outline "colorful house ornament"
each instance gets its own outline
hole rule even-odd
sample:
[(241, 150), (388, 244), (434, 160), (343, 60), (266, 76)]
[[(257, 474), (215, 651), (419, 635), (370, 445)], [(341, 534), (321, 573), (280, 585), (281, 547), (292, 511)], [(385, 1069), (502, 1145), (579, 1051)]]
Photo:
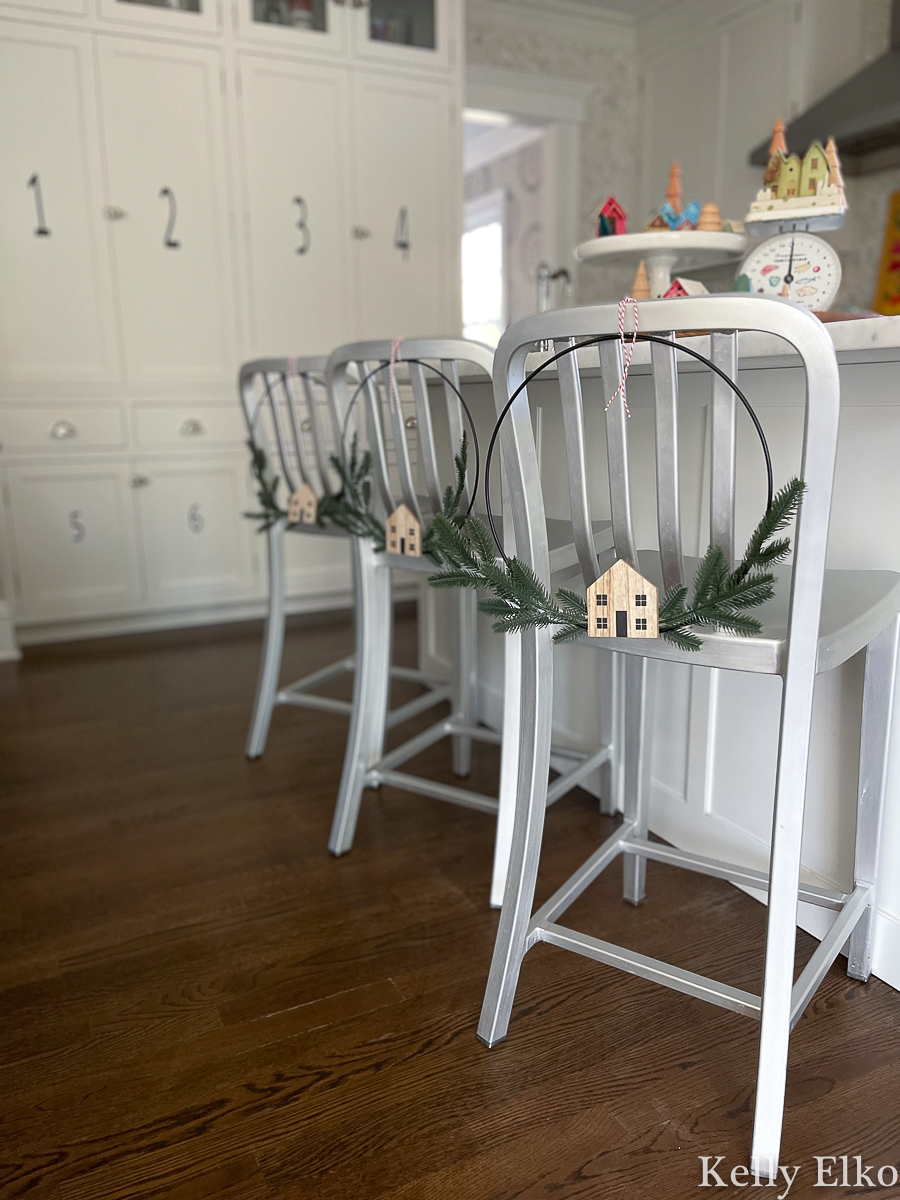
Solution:
[(592, 219), (595, 236), (600, 237), (612, 235), (621, 235), (627, 233), (627, 215), (621, 204), (611, 195), (593, 214)]
[(386, 549), (389, 553), (412, 557), (422, 557), (422, 530), (420, 521), (405, 504), (400, 504), (391, 514), (387, 522)]
[(699, 281), (676, 277), (672, 281), (670, 286), (661, 298), (675, 298), (704, 295), (709, 294), (707, 289), (703, 283)]
[(288, 505), (288, 524), (315, 524), (317, 520), (317, 497), (309, 484), (304, 482), (291, 494)]
[(589, 637), (646, 638), (658, 638), (658, 589), (641, 575), (626, 561), (619, 559), (587, 589), (588, 633)]
[(776, 120), (769, 149), (769, 158), (763, 177), (763, 185), (751, 205), (747, 220), (751, 222), (780, 219), (797, 219), (807, 216), (842, 215), (847, 207), (840, 164), (834, 138), (829, 138), (824, 148), (819, 140), (813, 140), (802, 159), (796, 153), (788, 154), (785, 141), (783, 121)]

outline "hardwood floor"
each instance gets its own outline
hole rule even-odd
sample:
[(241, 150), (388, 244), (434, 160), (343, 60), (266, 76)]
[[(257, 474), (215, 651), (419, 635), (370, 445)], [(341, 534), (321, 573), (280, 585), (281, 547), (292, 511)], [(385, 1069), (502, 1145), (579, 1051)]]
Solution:
[[(325, 849), (342, 758), (346, 719), (325, 713), (279, 709), (264, 758), (249, 764), (242, 751), (257, 666), (260, 626), (244, 625), (31, 649), (19, 667), (0, 669), (2, 875), (0, 893), (0, 1196), (82, 1200), (492, 1200), (620, 1197), (674, 1200), (699, 1194), (700, 1155), (725, 1156), (721, 1176), (748, 1159), (756, 1051), (756, 1023), (542, 945), (527, 955), (508, 1040), (490, 1052), (474, 1036), (498, 916), (487, 905), (494, 822), (487, 816), (388, 789), (366, 794), (354, 852), (337, 861)], [(792, 1037), (783, 1161), (801, 1167), (789, 1195), (817, 1197), (815, 1155), (861, 1154), (866, 1164), (900, 1163), (900, 996), (877, 980), (859, 986), (835, 965)], [(572, 925), (747, 988), (758, 988), (765, 909), (724, 883), (649, 864), (647, 904), (636, 910), (620, 902), (621, 872), (612, 867), (569, 912)], [(612, 828), (586, 793), (577, 790), (549, 812), (538, 899), (545, 897)], [(284, 671), (296, 677), (351, 650), (352, 626), (342, 615), (292, 620)], [(471, 786), (489, 788), (496, 778), (497, 750), (477, 748)], [(449, 749), (441, 744), (420, 758), (421, 767), (449, 780)], [(398, 621), (398, 659), (414, 658), (414, 621), (409, 612)], [(776, 1196), (786, 1187), (744, 1190), (728, 1186), (728, 1195)], [(814, 942), (801, 934), (799, 957), (805, 960)]]

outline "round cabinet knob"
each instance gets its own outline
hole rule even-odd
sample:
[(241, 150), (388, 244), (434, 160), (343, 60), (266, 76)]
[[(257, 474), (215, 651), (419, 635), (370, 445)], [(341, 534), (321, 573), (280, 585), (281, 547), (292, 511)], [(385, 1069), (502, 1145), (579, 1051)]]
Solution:
[(404, 424), (407, 430), (415, 430), (418, 426), (418, 422), (416, 416), (408, 416), (405, 420)]
[(364, 226), (357, 225), (352, 228), (352, 235), (354, 239), (360, 240), (364, 240), (371, 237), (371, 230)]
[(50, 436), (56, 440), (62, 440), (71, 439), (77, 436), (77, 429), (69, 420), (59, 420), (52, 424), (49, 431)]
[(304, 418), (301, 423), (301, 431), (306, 432), (310, 432), (312, 429), (312, 421), (308, 418)]
[(105, 206), (103, 210), (104, 217), (109, 221), (118, 221), (123, 219), (128, 215), (122, 208), (115, 206)]
[(130, 484), (132, 488), (142, 488), (147, 486), (150, 484), (150, 480), (147, 476), (141, 475), (136, 475), (131, 478)]
[(189, 418), (184, 421), (180, 428), (181, 435), (187, 437), (203, 435), (204, 428), (201, 422), (194, 418)]

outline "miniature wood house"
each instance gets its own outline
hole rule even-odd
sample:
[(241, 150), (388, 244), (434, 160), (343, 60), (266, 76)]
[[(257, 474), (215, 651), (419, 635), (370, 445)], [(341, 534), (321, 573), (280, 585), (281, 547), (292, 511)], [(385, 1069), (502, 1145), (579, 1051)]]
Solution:
[(288, 523), (293, 524), (315, 524), (317, 520), (317, 497), (309, 484), (304, 482), (291, 494), (288, 505)]
[(595, 236), (621, 235), (627, 233), (627, 215), (625, 211), (616, 199), (611, 196), (594, 213), (592, 219)]
[(422, 557), (422, 531), (420, 521), (405, 504), (400, 504), (391, 514), (387, 522), (386, 547), (387, 552), (411, 557)]
[(659, 638), (658, 589), (621, 558), (587, 589), (588, 635), (592, 637), (643, 638)]
[(824, 148), (819, 141), (814, 140), (809, 147), (802, 161), (799, 194), (803, 196), (815, 196), (828, 183), (829, 167)]

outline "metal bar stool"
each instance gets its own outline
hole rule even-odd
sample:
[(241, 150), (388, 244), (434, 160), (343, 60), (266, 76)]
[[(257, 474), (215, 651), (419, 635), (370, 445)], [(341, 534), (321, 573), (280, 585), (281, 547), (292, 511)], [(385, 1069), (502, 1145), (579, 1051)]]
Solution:
[[(338, 451), (339, 435), (324, 381), (325, 357), (293, 359), (268, 359), (251, 361), (242, 366), (239, 375), (239, 393), (251, 440), (279, 464), (288, 497), (306, 484), (318, 498), (335, 493), (340, 482), (329, 458)], [(285, 584), (284, 553), (287, 522), (282, 518), (267, 529), (268, 563), (268, 611), (258, 683), (245, 751), (248, 758), (259, 758), (264, 751), (273, 710), (280, 704), (351, 715), (352, 703), (315, 693), (314, 688), (337, 676), (354, 670), (355, 657), (349, 656), (280, 688), (278, 684), (282, 659), (285, 623)], [(447, 698), (448, 687), (430, 681), (418, 670), (392, 666), (391, 677), (423, 684), (427, 691), (387, 715), (390, 727)], [(347, 537), (344, 531), (331, 526), (323, 527), (314, 522), (292, 524), (290, 533), (310, 537)]]
[[(390, 633), (388, 602), (391, 575), (396, 569), (432, 573), (438, 568), (426, 558), (393, 551), (376, 552), (368, 540), (354, 538), (357, 668), (354, 684), (353, 712), (329, 848), (337, 856), (351, 849), (364, 789), (387, 785), (498, 815), (491, 899), (497, 905), (504, 888), (512, 830), (520, 700), (517, 643), (507, 638), (505, 646), (504, 714), (501, 734), (478, 723), (476, 716), (476, 598), (473, 591), (447, 593), (453, 608), (453, 648), (450, 685), (451, 715), (384, 754)], [(486, 346), (461, 340), (407, 339), (400, 344), (397, 370), (402, 373), (413, 398), (410, 411), (390, 402), (387, 377), (391, 342), (370, 342), (341, 346), (329, 357), (326, 375), (336, 417), (346, 429), (341, 438), (347, 448), (352, 430), (365, 439), (373, 458), (374, 483), (382, 514), (388, 518), (402, 504), (423, 531), (430, 516), (441, 511), (442, 487), (453, 480), (452, 461), (466, 427), (459, 391), (461, 363), (474, 368), (481, 378), (492, 376), (493, 354)], [(490, 796), (399, 769), (410, 760), (448, 735), (452, 740), (452, 770), (458, 777), (469, 774), (472, 739), (502, 745), (499, 796)], [(612, 745), (588, 753), (553, 747), (568, 766), (552, 784), (550, 802), (562, 796), (613, 755)], [(577, 560), (569, 522), (552, 522), (554, 544), (551, 554), (555, 568), (570, 567)], [(441, 451), (435, 437), (428, 374), (443, 393), (449, 442)], [(609, 544), (609, 522), (595, 522), (594, 537)], [(468, 478), (461, 505), (464, 512), (472, 494)], [(417, 450), (417, 462), (411, 458), (411, 441)], [(348, 407), (359, 390), (353, 412)]]
[[(598, 637), (585, 640), (584, 652), (618, 650), (626, 662), (624, 729), (624, 820), (616, 831), (535, 914), (532, 907), (542, 836), (551, 725), (552, 672), (551, 631), (539, 628), (522, 633), (522, 713), (515, 829), (505, 898), (477, 1036), (490, 1047), (505, 1039), (523, 956), (537, 941), (550, 943), (761, 1021), (751, 1165), (759, 1175), (772, 1177), (779, 1166), (789, 1035), (841, 948), (850, 939), (848, 974), (864, 981), (870, 973), (874, 884), (897, 657), (900, 575), (882, 571), (825, 571), (825, 560), (840, 403), (837, 363), (831, 340), (818, 320), (797, 304), (755, 296), (707, 297), (641, 303), (639, 329), (674, 342), (650, 347), (655, 399), (658, 551), (637, 552), (631, 519), (626, 414), (617, 402), (605, 415), (614, 550), (597, 561), (582, 519), (573, 524), (584, 585), (589, 587), (615, 558), (625, 558), (661, 588), (692, 579), (696, 562), (682, 556), (676, 459), (678, 380), (673, 328), (711, 330), (712, 358), (732, 380), (737, 374), (737, 330), (758, 330), (783, 338), (800, 355), (807, 380), (801, 474), (806, 484), (790, 566), (778, 568), (777, 596), (757, 612), (764, 625), (760, 637), (742, 638), (704, 630), (702, 650), (687, 654), (661, 640)], [(648, 840), (647, 822), (648, 746), (647, 661), (651, 658), (783, 677), (781, 717), (769, 872), (752, 871)], [(619, 854), (624, 859), (624, 898), (634, 904), (643, 901), (647, 858), (769, 892), (763, 989), (761, 997), (577, 932), (559, 923), (563, 912)], [(800, 859), (815, 674), (838, 666), (864, 647), (866, 655), (859, 775), (854, 886), (849, 893), (800, 883)], [(514, 403), (501, 436), (518, 553), (546, 584), (550, 576), (542, 493), (525, 390)], [(526, 377), (526, 356), (547, 338), (561, 351), (575, 339), (617, 333), (617, 308), (609, 306), (556, 312), (522, 321), (506, 332), (496, 353), (494, 381), (498, 412)], [(733, 559), (735, 436), (733, 392), (714, 376), (710, 502), (712, 536)], [(559, 373), (572, 513), (590, 513), (583, 462), (571, 449), (584, 441), (582, 374), (587, 361), (596, 369), (597, 349), (561, 360)], [(795, 982), (793, 977), (798, 900), (833, 910), (837, 919)], [(612, 397), (623, 377), (622, 343), (617, 339), (598, 345), (603, 393)]]

